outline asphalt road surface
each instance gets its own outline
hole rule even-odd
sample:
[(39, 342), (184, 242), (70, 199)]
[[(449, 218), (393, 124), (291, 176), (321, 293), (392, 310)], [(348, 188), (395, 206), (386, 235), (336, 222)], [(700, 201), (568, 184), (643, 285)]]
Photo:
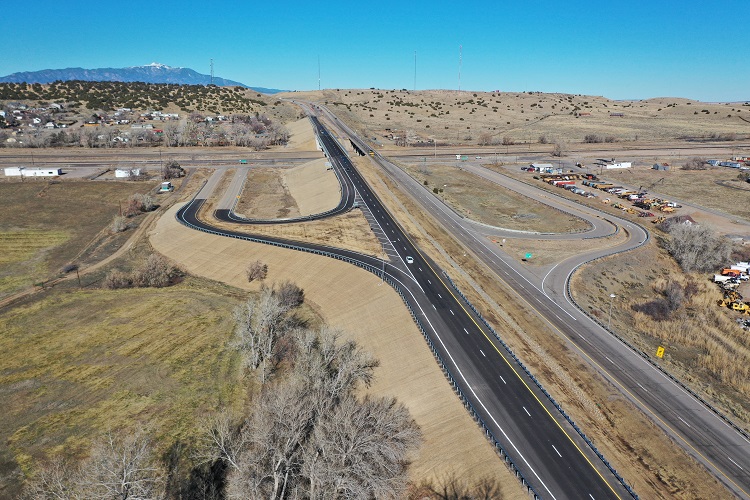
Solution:
[[(290, 245), (302, 250), (325, 253), (367, 267), (377, 274), (378, 270), (400, 290), (437, 354), (451, 375), (453, 382), (483, 424), (536, 494), (543, 498), (627, 498), (629, 493), (542, 391), (496, 339), (491, 332), (455, 292), (437, 266), (419, 251), (384, 207), (340, 149), (335, 142), (326, 146), (332, 156), (338, 156), (344, 173), (349, 177), (365, 212), (379, 229), (377, 233), (391, 251), (389, 262), (345, 250), (272, 238), (252, 236), (236, 231), (222, 231), (197, 218), (197, 213), (208, 194), (202, 191), (197, 197), (178, 212), (178, 218), (190, 227), (231, 237), (246, 238), (273, 244)], [(221, 213), (222, 219), (232, 220)]]
[[(745, 433), (711, 409), (677, 382), (658, 369), (653, 354), (634, 350), (605, 328), (578, 309), (567, 292), (571, 274), (581, 265), (593, 259), (638, 247), (648, 239), (648, 232), (638, 225), (533, 188), (478, 166), (461, 166), (492, 181), (533, 197), (556, 208), (578, 215), (586, 214), (585, 218), (594, 224), (590, 234), (604, 235), (607, 225), (615, 225), (628, 235), (627, 241), (615, 247), (586, 253), (567, 259), (551, 269), (540, 279), (515, 260), (503, 253), (488, 241), (487, 236), (509, 234), (500, 229), (493, 230), (462, 218), (402, 170), (381, 157), (375, 157), (380, 166), (397, 181), (398, 185), (438, 219), (447, 231), (472, 251), (477, 258), (489, 266), (497, 276), (511, 286), (526, 303), (548, 321), (554, 331), (563, 337), (591, 365), (601, 373), (690, 454), (703, 464), (732, 492), (742, 498), (750, 498), (750, 441)], [(336, 122), (355, 143), (368, 147), (340, 122)], [(577, 238), (588, 236), (580, 233)]]

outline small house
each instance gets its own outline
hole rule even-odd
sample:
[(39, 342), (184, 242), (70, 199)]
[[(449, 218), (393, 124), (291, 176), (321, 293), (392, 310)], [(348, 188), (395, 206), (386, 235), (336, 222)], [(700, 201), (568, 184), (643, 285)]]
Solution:
[(655, 163), (652, 167), (652, 169), (660, 171), (668, 171), (669, 169), (669, 164), (667, 163)]

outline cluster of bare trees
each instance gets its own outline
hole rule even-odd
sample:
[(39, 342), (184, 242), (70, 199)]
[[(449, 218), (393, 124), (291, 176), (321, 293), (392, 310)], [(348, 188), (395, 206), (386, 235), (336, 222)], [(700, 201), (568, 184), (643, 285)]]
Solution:
[(110, 289), (114, 289), (134, 287), (144, 288), (145, 287), (164, 287), (169, 285), (179, 274), (179, 269), (172, 264), (168, 259), (158, 254), (151, 254), (134, 270), (128, 273), (117, 269), (110, 271), (105, 277), (102, 283), (103, 288)]
[(164, 498), (165, 471), (155, 456), (149, 437), (140, 431), (133, 433), (109, 434), (101, 441), (96, 443), (87, 459), (79, 463), (72, 463), (58, 458), (42, 465), (29, 483), (26, 492), (26, 497), (33, 500), (62, 499), (149, 499)]
[(264, 115), (232, 115), (227, 121), (217, 122), (207, 122), (204, 116), (193, 113), (188, 119), (180, 123), (168, 123), (163, 130), (164, 145), (172, 147), (187, 146), (227, 145), (231, 146), (250, 147), (260, 150), (272, 145), (286, 144), (291, 135), (284, 125), (274, 122)]
[(319, 330), (294, 329), (290, 336), (289, 359), (293, 366), (288, 376), (265, 385), (258, 400), (248, 415), (236, 417), (223, 413), (208, 422), (203, 449), (207, 461), (219, 461), (226, 466), (226, 498), (304, 498), (317, 499), (340, 498), (395, 498), (403, 492), (407, 484), (406, 471), (409, 453), (416, 449), (422, 439), (419, 430), (405, 407), (391, 398), (357, 397), (355, 393), (363, 385), (370, 385), (377, 362), (352, 342), (341, 342), (336, 331), (324, 327)]
[(263, 262), (259, 260), (250, 263), (246, 269), (246, 275), (249, 282), (257, 280), (262, 281), (267, 277), (268, 270), (268, 266)]
[(703, 225), (678, 224), (671, 225), (668, 229), (669, 237), (664, 240), (664, 246), (680, 265), (685, 272), (706, 272), (714, 270), (729, 260), (732, 250), (731, 242), (725, 237), (717, 235), (714, 231)]

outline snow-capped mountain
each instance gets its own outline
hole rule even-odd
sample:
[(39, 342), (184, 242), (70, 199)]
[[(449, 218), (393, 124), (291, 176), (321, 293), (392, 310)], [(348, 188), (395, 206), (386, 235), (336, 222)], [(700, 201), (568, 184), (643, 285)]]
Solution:
[[(210, 75), (201, 74), (189, 68), (172, 67), (161, 63), (154, 62), (148, 65), (123, 68), (105, 68), (89, 69), (79, 68), (51, 69), (29, 72), (19, 72), (0, 78), (0, 83), (51, 83), (55, 81), (81, 80), (86, 81), (109, 81), (182, 84), (201, 85), (207, 85), (211, 83)], [(214, 76), (213, 83), (218, 86), (241, 86), (265, 93), (273, 93), (280, 92), (280, 90), (260, 87), (252, 87), (242, 83)]]

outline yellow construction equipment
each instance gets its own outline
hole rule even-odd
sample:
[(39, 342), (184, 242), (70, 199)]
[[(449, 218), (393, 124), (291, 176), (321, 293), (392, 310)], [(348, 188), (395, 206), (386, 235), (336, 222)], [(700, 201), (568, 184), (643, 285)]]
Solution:
[(750, 314), (750, 305), (746, 303), (742, 302), (732, 302), (731, 304), (731, 308), (736, 311), (738, 311), (746, 314)]

